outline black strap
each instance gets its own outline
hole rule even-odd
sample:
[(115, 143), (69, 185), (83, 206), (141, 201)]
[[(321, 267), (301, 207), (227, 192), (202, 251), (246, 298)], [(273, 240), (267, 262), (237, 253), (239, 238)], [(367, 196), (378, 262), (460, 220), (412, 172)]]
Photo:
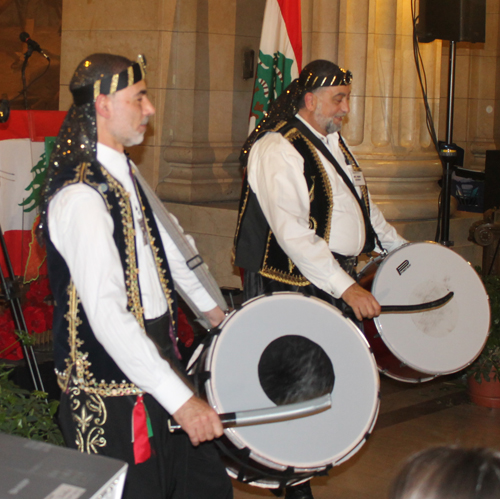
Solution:
[(365, 245), (362, 252), (371, 252), (375, 247), (375, 232), (371, 223), (367, 208), (363, 200), (359, 196), (354, 185), (344, 170), (325, 145), (302, 121), (295, 117), (293, 124), (293, 126), (299, 130), (323, 155), (333, 166), (353, 195), (357, 201), (361, 209), (363, 216), (365, 228)]

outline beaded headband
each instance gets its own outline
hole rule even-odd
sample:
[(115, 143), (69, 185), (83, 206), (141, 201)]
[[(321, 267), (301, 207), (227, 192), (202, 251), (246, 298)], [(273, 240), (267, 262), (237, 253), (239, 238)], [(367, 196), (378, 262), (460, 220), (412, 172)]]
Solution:
[[(144, 79), (146, 74), (146, 60), (144, 55), (138, 55), (138, 61), (132, 64), (127, 68), (119, 73), (102, 78), (92, 83), (71, 90), (73, 96), (74, 104), (78, 106), (95, 102), (99, 94), (113, 94)], [(84, 64), (92, 64), (88, 59)]]
[(299, 78), (299, 85), (306, 90), (329, 86), (351, 85), (353, 78), (351, 71), (338, 67), (334, 74), (329, 75), (322, 77), (315, 75), (314, 71), (302, 71)]

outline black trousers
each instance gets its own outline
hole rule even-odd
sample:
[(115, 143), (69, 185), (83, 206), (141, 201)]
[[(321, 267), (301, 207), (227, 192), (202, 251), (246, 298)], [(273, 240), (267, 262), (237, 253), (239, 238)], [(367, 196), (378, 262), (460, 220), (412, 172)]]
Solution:
[[(136, 400), (136, 396), (101, 397), (97, 395), (89, 395), (78, 389), (70, 387), (61, 397), (61, 403), (59, 412), (60, 424), (67, 446), (89, 453), (94, 453), (120, 459), (127, 462), (129, 466), (123, 495), (123, 499), (233, 499), (232, 485), (213, 442), (207, 442), (194, 447), (184, 432), (173, 434), (168, 431), (167, 422), (171, 415), (149, 394), (144, 395), (144, 401), (150, 420), (154, 435), (149, 438), (152, 452), (150, 459), (140, 464), (135, 465), (132, 440), (132, 413)], [(147, 333), (156, 344), (161, 355), (181, 377), (186, 377), (185, 370), (175, 355), (168, 331), (170, 318), (166, 315), (157, 319), (146, 321)]]
[[(131, 431), (132, 412), (136, 398), (132, 396), (98, 398), (84, 394), (84, 391), (70, 391), (61, 395), (60, 416), (61, 429), (68, 447), (77, 448), (83, 452), (94, 453), (123, 460), (129, 464), (123, 499), (229, 499), (233, 498), (232, 485), (213, 443), (209, 442), (193, 447), (185, 433), (172, 434), (168, 431), (167, 422), (170, 416), (151, 395), (144, 395), (144, 402), (148, 412), (153, 430), (153, 435), (150, 440), (153, 455), (145, 463), (134, 464), (133, 445), (131, 441)], [(87, 418), (94, 416), (87, 429), (82, 429), (81, 409), (85, 407)]]

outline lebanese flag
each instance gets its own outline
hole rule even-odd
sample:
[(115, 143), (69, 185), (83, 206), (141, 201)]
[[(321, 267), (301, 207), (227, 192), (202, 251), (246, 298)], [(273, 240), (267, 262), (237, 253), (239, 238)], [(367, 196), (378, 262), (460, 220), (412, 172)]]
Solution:
[(302, 68), (302, 41), (301, 18), (301, 0), (267, 0), (265, 9), (253, 99), (250, 116), (249, 129), (249, 134), (266, 114), (270, 105), (295, 78), (297, 78)]
[[(40, 170), (45, 168), (45, 137), (56, 137), (67, 112), (51, 111), (11, 111), (8, 121), (0, 124), (0, 224), (6, 244), (9, 258), (16, 276), (24, 276), (27, 269), (26, 281), (38, 277), (38, 273), (47, 274), (45, 267), (41, 267), (46, 252), (32, 238), (32, 229), (37, 213), (36, 208), (29, 211), (33, 203), (23, 206), (19, 206), (33, 197), (33, 189), (40, 186), (30, 186)], [(0, 265), (6, 277), (8, 273), (3, 251), (0, 251)], [(32, 259), (30, 265), (27, 265), (31, 254)]]

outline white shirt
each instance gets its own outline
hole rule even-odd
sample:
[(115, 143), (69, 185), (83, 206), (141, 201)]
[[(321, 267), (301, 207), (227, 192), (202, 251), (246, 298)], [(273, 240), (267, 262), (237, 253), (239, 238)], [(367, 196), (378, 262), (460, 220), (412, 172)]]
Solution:
[[(79, 183), (63, 188), (50, 202), (48, 214), (48, 224), (51, 240), (67, 264), (94, 334), (125, 374), (138, 386), (155, 397), (171, 415), (193, 395), (191, 390), (159, 355), (156, 347), (141, 328), (132, 313), (127, 310), (127, 298), (122, 265), (113, 237), (113, 221), (100, 194), (87, 185)], [(129, 172), (126, 155), (99, 143), (97, 149), (97, 159), (129, 194), (133, 211), (140, 284), (145, 317), (150, 318), (158, 317), (167, 311), (167, 303), (162, 290), (150, 246), (144, 246), (138, 220), (142, 211)], [(217, 305), (203, 287), (193, 272), (189, 270), (181, 254), (165, 230), (156, 219), (173, 278), (194, 301), (201, 311), (211, 310)]]
[[(254, 144), (250, 152), (247, 170), (249, 184), (256, 195), (263, 212), (280, 246), (308, 280), (318, 287), (338, 298), (355, 282), (340, 266), (331, 253), (332, 251), (347, 256), (356, 256), (361, 253), (365, 242), (365, 230), (361, 208), (351, 192), (330, 162), (317, 150), (320, 159), (326, 171), (332, 190), (333, 206), (329, 244), (309, 227), (309, 215), (310, 209), (309, 192), (304, 175), (304, 163), (303, 158), (288, 140), (279, 133), (268, 133)], [(385, 249), (391, 251), (406, 242), (386, 220), (375, 204), (370, 201), (370, 214), (373, 227)], [(347, 165), (339, 144), (339, 134), (335, 133), (324, 136), (312, 128), (307, 122), (297, 115), (326, 146), (350, 178), (353, 180), (353, 171), (351, 165)], [(360, 188), (356, 188), (361, 197)]]

